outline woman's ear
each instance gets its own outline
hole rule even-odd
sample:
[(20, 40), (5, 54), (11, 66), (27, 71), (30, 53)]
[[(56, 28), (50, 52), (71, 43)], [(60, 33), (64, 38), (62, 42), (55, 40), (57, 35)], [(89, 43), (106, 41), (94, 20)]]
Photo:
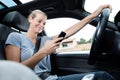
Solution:
[(30, 15), (28, 18), (28, 22), (31, 23), (33, 19)]

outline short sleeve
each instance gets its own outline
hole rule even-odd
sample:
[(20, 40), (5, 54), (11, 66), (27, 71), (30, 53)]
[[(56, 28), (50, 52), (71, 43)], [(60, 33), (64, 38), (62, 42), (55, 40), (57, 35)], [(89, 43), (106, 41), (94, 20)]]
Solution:
[(11, 32), (13, 33), (10, 33), (6, 41), (5, 46), (8, 45), (12, 45), (16, 46), (20, 48), (21, 44), (21, 40), (20, 33), (15, 32)]

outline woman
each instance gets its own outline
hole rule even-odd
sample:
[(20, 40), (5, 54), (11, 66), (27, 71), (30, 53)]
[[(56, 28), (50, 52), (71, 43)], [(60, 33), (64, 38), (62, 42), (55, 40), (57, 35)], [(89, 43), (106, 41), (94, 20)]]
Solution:
[[(58, 77), (57, 75), (51, 75), (50, 77), (48, 73), (44, 76), (43, 72), (49, 72), (51, 71), (50, 60), (50, 54), (54, 53), (60, 43), (59, 41), (63, 39), (71, 36), (77, 32), (93, 19), (100, 14), (101, 11), (105, 8), (110, 8), (111, 10), (111, 6), (109, 5), (101, 5), (98, 9), (88, 16), (83, 19), (79, 22), (65, 30), (63, 31), (67, 34), (66, 35), (64, 38), (62, 37), (58, 38), (58, 35), (51, 37), (46, 36), (42, 37), (41, 38), (40, 48), (38, 52), (34, 53), (34, 50), (36, 42), (37, 35), (42, 31), (44, 30), (44, 26), (46, 22), (47, 16), (45, 13), (39, 10), (34, 10), (28, 17), (29, 24), (29, 28), (27, 32), (28, 33), (22, 34), (14, 32), (9, 35), (7, 41), (6, 40), (6, 45), (5, 49), (6, 55), (7, 60), (10, 60), (18, 62), (23, 64), (29, 67), (35, 71), (43, 80), (73, 80), (71, 79), (77, 80), (81, 80), (82, 78), (85, 74), (78, 74)], [(104, 72), (93, 72), (96, 74), (100, 74), (96, 76), (102, 79), (100, 80), (113, 80), (113, 79), (108, 73)], [(103, 75), (108, 75), (105, 77), (100, 77)]]

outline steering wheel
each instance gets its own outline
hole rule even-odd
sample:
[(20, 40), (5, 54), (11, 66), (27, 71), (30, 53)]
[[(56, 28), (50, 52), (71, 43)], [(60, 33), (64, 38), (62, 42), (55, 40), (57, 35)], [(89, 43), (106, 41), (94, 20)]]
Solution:
[(91, 65), (95, 63), (98, 55), (99, 55), (101, 51), (100, 50), (101, 45), (102, 46), (104, 39), (105, 30), (107, 26), (107, 22), (110, 14), (110, 9), (109, 8), (105, 8), (105, 10), (104, 8), (102, 12), (101, 12), (99, 20), (97, 25), (96, 30), (94, 34), (92, 43), (89, 57), (88, 62), (88, 64), (92, 64)]

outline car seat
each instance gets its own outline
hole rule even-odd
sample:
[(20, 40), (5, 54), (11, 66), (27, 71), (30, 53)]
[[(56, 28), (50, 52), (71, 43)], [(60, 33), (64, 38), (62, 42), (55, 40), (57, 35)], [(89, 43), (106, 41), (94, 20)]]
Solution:
[(18, 32), (25, 31), (23, 32), (27, 31), (28, 27), (28, 22), (26, 17), (25, 17), (17, 11), (14, 11), (7, 13), (3, 19), (2, 23), (4, 24), (0, 24), (0, 61), (1, 59), (4, 60), (5, 58), (4, 50), (5, 42), (9, 34), (10, 33), (15, 31)]

